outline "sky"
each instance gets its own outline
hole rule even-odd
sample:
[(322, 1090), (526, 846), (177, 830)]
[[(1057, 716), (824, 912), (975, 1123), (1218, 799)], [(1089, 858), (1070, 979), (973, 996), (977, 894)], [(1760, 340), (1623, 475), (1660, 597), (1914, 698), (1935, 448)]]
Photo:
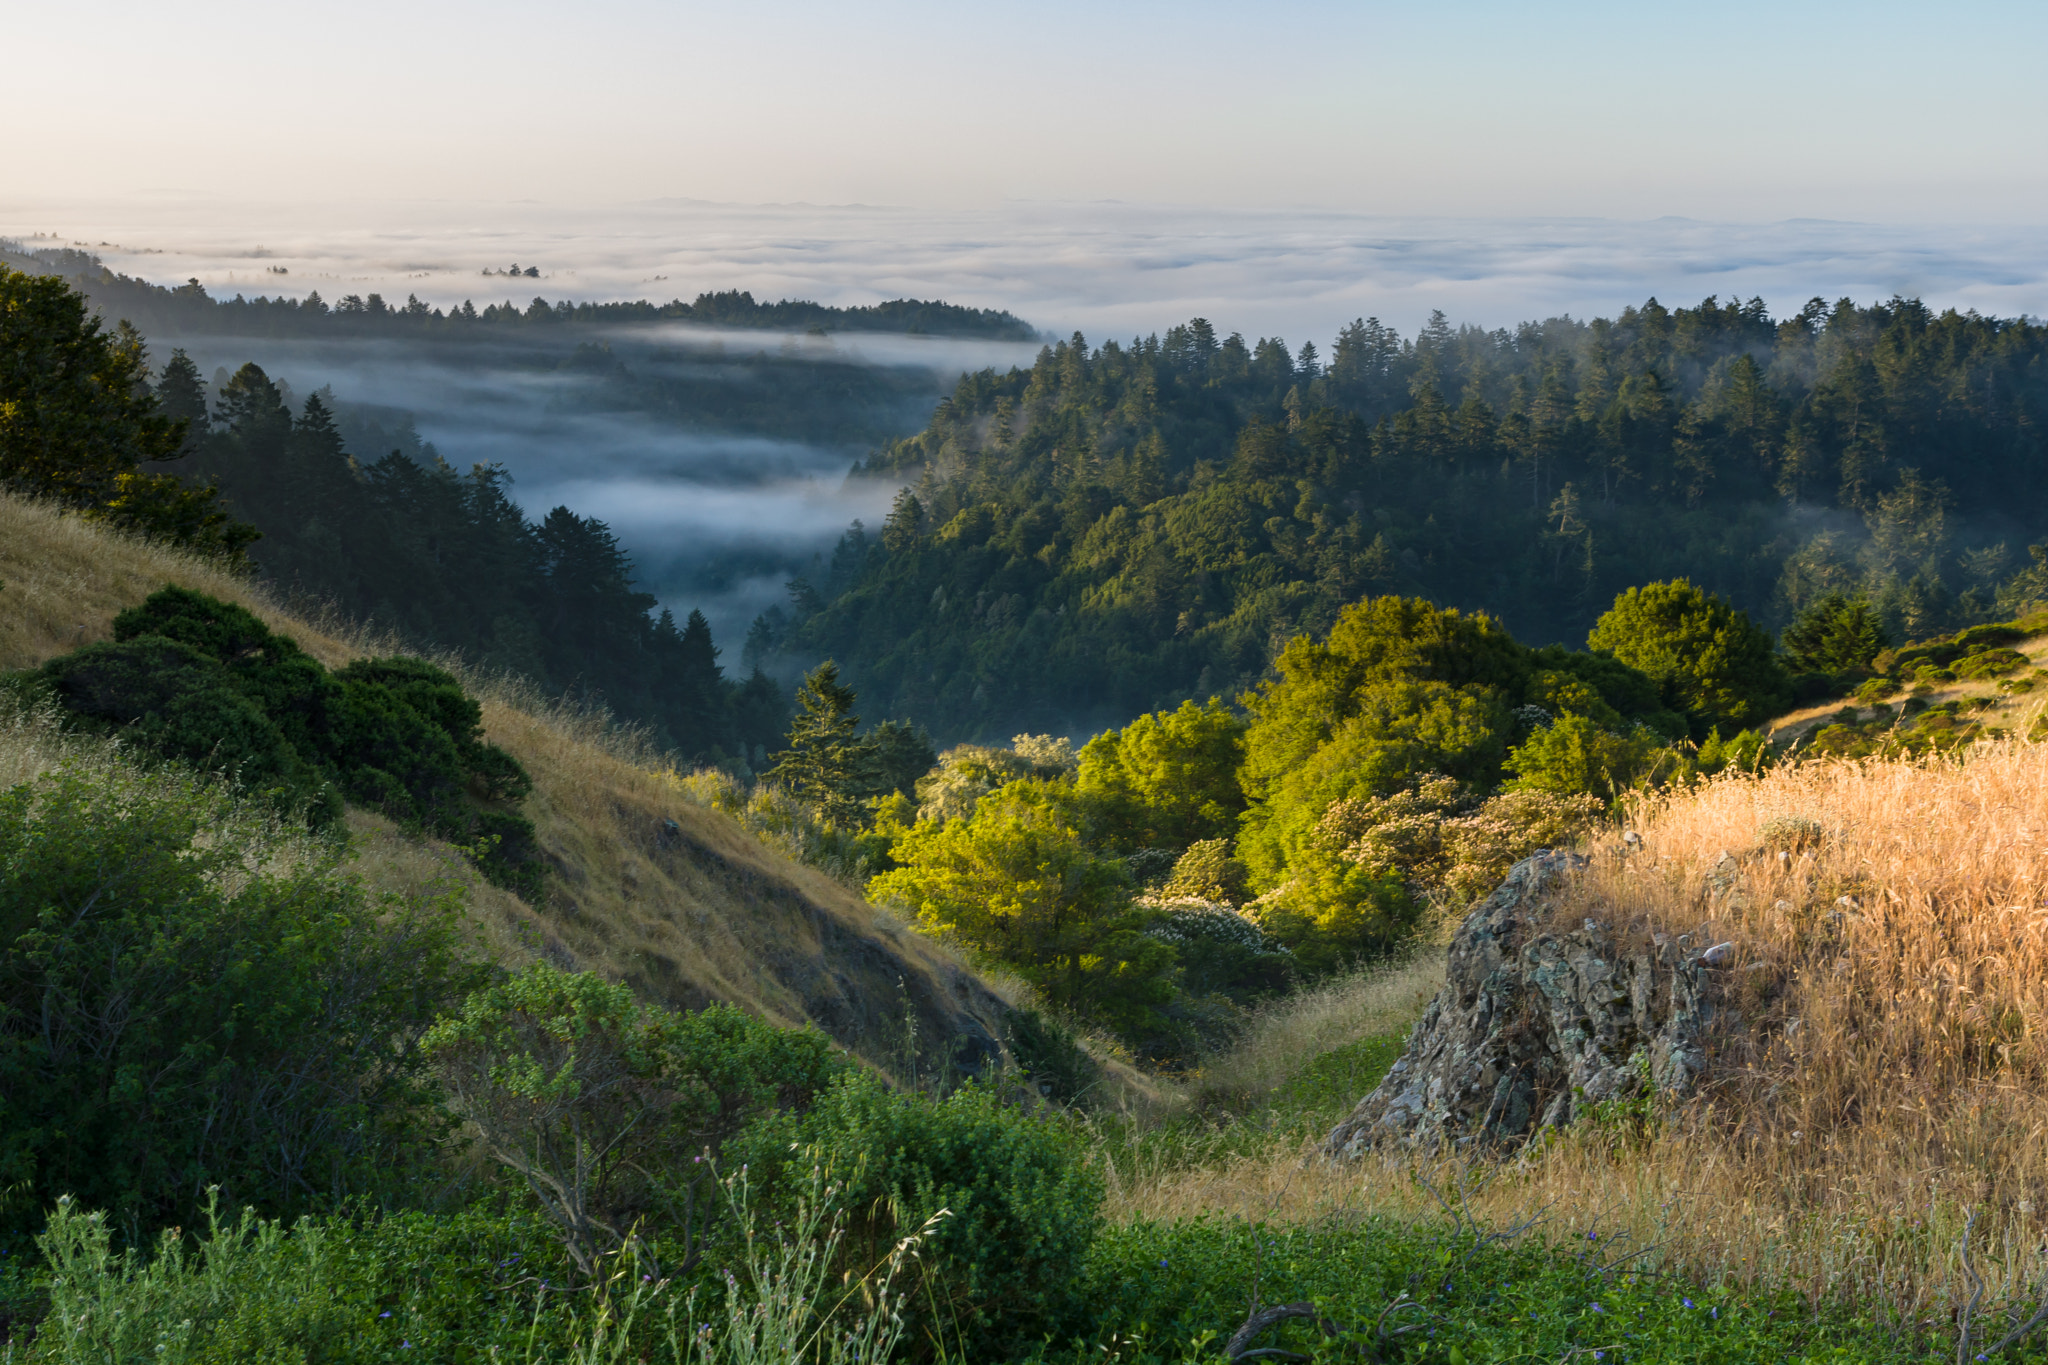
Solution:
[(873, 0), (867, 3), (465, 0), (358, 0), (348, 5), (201, 0), (174, 6), (107, 0), (83, 11), (43, 0), (7, 0), (0, 24), (14, 59), (0, 88), (0, 125), (10, 129), (5, 189), (37, 200), (202, 194), (296, 202), (430, 199), (567, 204), (683, 197), (733, 203), (880, 204), (931, 208), (1100, 199), (1226, 209), (1308, 207), (1400, 216), (1695, 218), (1733, 222), (1815, 217), (1884, 222), (2037, 223), (2048, 221), (2048, 83), (2038, 79), (2048, 8), (2037, 3), (1742, 0), (1703, 5), (1476, 0), (1228, 3), (1193, 0), (979, 5)]

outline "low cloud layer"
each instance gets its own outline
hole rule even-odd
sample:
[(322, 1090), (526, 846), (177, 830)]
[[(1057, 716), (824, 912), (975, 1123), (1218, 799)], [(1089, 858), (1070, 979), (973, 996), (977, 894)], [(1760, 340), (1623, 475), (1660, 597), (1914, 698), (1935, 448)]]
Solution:
[[(1935, 304), (2004, 314), (2048, 312), (2048, 236), (2023, 228), (1800, 221), (1752, 224), (1689, 221), (1395, 219), (1326, 212), (1201, 212), (1118, 204), (1016, 204), (983, 211), (721, 205), (679, 201), (573, 209), (535, 205), (359, 204), (312, 209), (202, 201), (53, 206), (0, 198), (0, 235), (45, 232), (100, 252), (115, 268), (165, 281), (196, 276), (217, 292), (417, 295), (436, 304), (556, 298), (687, 298), (725, 288), (844, 304), (906, 296), (1009, 309), (1049, 332), (1128, 337), (1201, 314), (1225, 329), (1326, 343), (1353, 316), (1375, 315), (1411, 334), (1433, 310), (1490, 328), (1563, 313), (1601, 315), (1654, 294), (1668, 303), (1760, 295), (1780, 315), (1813, 297), (1919, 295)], [(515, 264), (540, 268), (539, 279), (482, 274)]]

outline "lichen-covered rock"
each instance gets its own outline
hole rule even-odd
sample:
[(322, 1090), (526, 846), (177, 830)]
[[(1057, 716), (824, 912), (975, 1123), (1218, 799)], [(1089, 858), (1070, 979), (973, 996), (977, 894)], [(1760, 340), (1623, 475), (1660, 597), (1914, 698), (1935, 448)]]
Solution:
[(1337, 1158), (1384, 1146), (1490, 1143), (1525, 1137), (1543, 1127), (1566, 1123), (1591, 1105), (1636, 1093), (1646, 1083), (1676, 1095), (1689, 1091), (1705, 1066), (1703, 1036), (1712, 1016), (1702, 959), (1678, 940), (1660, 937), (1642, 945), (1626, 944), (1594, 917), (1563, 933), (1541, 929), (1548, 899), (1585, 859), (1545, 850), (1515, 865), (1500, 886), (1465, 918), (1448, 950), (1447, 977), (1390, 1073), (1330, 1135), (1324, 1151)]

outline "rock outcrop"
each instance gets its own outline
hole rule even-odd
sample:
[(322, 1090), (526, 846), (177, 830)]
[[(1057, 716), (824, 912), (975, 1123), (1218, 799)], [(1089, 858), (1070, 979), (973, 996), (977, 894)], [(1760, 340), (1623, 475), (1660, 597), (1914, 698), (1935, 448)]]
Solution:
[(1705, 1067), (1704, 1032), (1712, 1017), (1707, 962), (1683, 940), (1658, 936), (1639, 945), (1626, 942), (1596, 916), (1567, 931), (1548, 926), (1554, 894), (1584, 859), (1545, 851), (1516, 864), (1499, 887), (1467, 915), (1448, 949), (1447, 979), (1388, 1075), (1329, 1136), (1324, 1151), (1334, 1158), (1392, 1146), (1489, 1145), (1526, 1137), (1542, 1128), (1565, 1123), (1594, 1104), (1641, 1093), (1645, 1086), (1679, 1094), (1689, 1091)]

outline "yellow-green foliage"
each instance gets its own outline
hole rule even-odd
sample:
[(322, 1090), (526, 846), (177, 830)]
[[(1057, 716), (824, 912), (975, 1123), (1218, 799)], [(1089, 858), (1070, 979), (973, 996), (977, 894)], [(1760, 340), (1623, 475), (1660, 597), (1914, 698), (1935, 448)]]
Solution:
[(1476, 803), (1452, 780), (1432, 774), (1392, 796), (1355, 798), (1333, 803), (1316, 826), (1316, 838), (1370, 874), (1400, 880), (1415, 890), (1445, 894), (1451, 906), (1460, 908), (1496, 886), (1513, 862), (1541, 848), (1570, 845), (1583, 835), (1605, 811), (1601, 800), (1582, 791), (1562, 793), (1528, 789), (1508, 790)]
[(1180, 847), (1233, 835), (1245, 801), (1236, 775), (1244, 754), (1244, 724), (1220, 698), (1211, 697), (1205, 706), (1187, 700), (1176, 710), (1145, 714), (1119, 731), (1108, 731), (1095, 737), (1081, 750), (1076, 789), (1092, 802), (1104, 833), (1112, 842), (1125, 847)]
[(1242, 863), (1230, 855), (1229, 841), (1221, 838), (1199, 841), (1189, 846), (1175, 863), (1171, 875), (1158, 893), (1163, 900), (1195, 900), (1237, 905), (1244, 901), (1248, 875)]
[(1125, 1029), (1145, 1022), (1154, 1007), (1170, 999), (1171, 950), (1140, 932), (1142, 917), (1131, 910), (1129, 879), (1120, 861), (1097, 854), (1081, 833), (1068, 783), (1025, 778), (981, 798), (971, 816), (947, 821), (921, 820), (898, 839), (892, 854), (901, 866), (868, 882), (870, 898), (901, 907), (925, 928), (1024, 975), (1053, 1003)]
[(1697, 738), (1716, 727), (1732, 730), (1759, 723), (1783, 708), (1791, 693), (1768, 634), (1726, 601), (1681, 579), (1625, 590), (1587, 636), (1590, 649), (1606, 652), (1657, 681), (1667, 702), (1688, 714)]
[(1642, 727), (1620, 732), (1604, 728), (1585, 715), (1566, 712), (1547, 725), (1539, 726), (1507, 756), (1504, 766), (1517, 775), (1518, 787), (1559, 795), (1590, 792), (1608, 800), (1651, 776), (1667, 753), (1662, 739)]
[(1254, 717), (1247, 733), (1243, 783), (1251, 802), (1239, 850), (1261, 888), (1276, 887), (1309, 850), (1311, 827), (1330, 803), (1359, 793), (1388, 793), (1416, 772), (1438, 771), (1475, 784), (1491, 785), (1512, 732), (1509, 702), (1517, 698), (1528, 673), (1527, 653), (1491, 618), (1438, 609), (1419, 599), (1382, 597), (1347, 607), (1326, 639), (1296, 638), (1274, 660), (1279, 678), (1244, 699)]
[(1053, 780), (1071, 775), (1076, 762), (1068, 740), (1047, 735), (1015, 735), (1011, 749), (978, 745), (959, 745), (941, 754), (935, 767), (916, 783), (918, 817), (942, 822), (971, 816), (981, 797), (1011, 782), (1028, 778)]

